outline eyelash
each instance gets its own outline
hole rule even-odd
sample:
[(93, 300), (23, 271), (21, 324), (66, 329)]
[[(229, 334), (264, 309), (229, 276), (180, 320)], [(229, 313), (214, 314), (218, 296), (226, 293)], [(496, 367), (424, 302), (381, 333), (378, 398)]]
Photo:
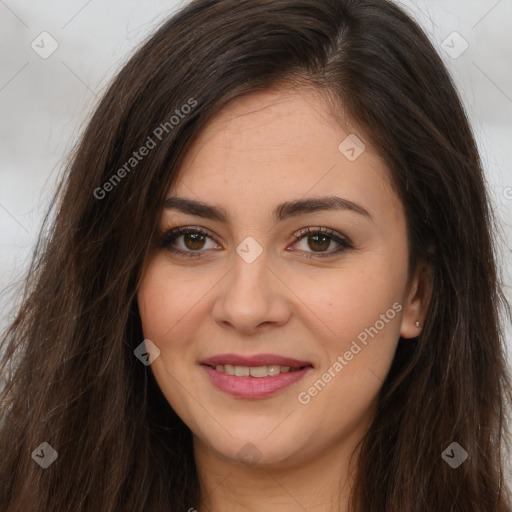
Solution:
[[(300, 230), (294, 235), (295, 241), (294, 243), (298, 242), (307, 235), (327, 235), (333, 241), (340, 245), (337, 249), (325, 253), (305, 252), (305, 257), (310, 259), (331, 257), (340, 253), (348, 249), (352, 249), (353, 245), (347, 237), (329, 228), (320, 227), (316, 228), (307, 227)], [(174, 244), (176, 239), (180, 236), (186, 234), (201, 234), (215, 241), (212, 235), (208, 231), (203, 228), (190, 226), (192, 227), (181, 227), (172, 229), (161, 235), (160, 246), (167, 249), (172, 252), (185, 257), (201, 257), (201, 253), (206, 251), (200, 250), (195, 251), (178, 249)]]

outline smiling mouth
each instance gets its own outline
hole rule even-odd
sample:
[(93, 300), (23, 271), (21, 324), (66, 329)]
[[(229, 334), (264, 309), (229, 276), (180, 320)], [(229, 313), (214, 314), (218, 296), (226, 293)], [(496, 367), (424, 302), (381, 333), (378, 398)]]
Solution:
[(259, 378), (276, 376), (282, 373), (291, 373), (313, 366), (311, 365), (306, 365), (299, 367), (295, 367), (276, 365), (267, 365), (252, 367), (224, 364), (226, 365), (219, 364), (215, 365), (206, 365), (213, 369), (231, 376), (242, 377), (250, 377)]

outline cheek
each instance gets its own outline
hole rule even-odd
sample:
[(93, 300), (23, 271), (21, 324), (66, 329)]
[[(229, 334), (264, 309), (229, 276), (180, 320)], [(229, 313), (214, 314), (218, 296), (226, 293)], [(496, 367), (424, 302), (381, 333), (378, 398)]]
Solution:
[(139, 286), (137, 297), (144, 336), (157, 344), (161, 351), (170, 357), (177, 357), (184, 347), (188, 346), (187, 338), (193, 335), (197, 328), (197, 322), (204, 300), (208, 293), (215, 285), (216, 280), (206, 275), (191, 277), (190, 273), (180, 272), (166, 263), (164, 257), (156, 257), (149, 266)]
[(315, 325), (312, 332), (320, 358), (320, 380), (318, 375), (300, 388), (305, 394), (301, 403), (307, 402), (309, 398), (316, 401), (319, 408), (331, 411), (333, 419), (340, 416), (347, 417), (351, 415), (355, 418), (367, 408), (375, 397), (383, 383), (391, 365), (398, 342), (401, 322), (402, 296), (406, 278), (406, 268), (397, 260), (406, 256), (405, 246), (402, 252), (398, 251), (394, 254), (383, 251), (368, 252), (354, 256), (341, 267), (328, 275), (319, 273), (316, 279), (302, 278), (298, 283), (305, 308)]
[(151, 370), (158, 385), (170, 405), (188, 425), (194, 424), (193, 405), (188, 402), (188, 393), (183, 393), (183, 384), (189, 377), (190, 362), (195, 364), (196, 356), (194, 349), (193, 339), (198, 327), (198, 320), (205, 296), (215, 283), (213, 279), (191, 278), (169, 266), (164, 257), (157, 256), (148, 267), (139, 286), (137, 297), (144, 338), (150, 339), (160, 350), (160, 355), (151, 363)]
[[(391, 265), (387, 265), (381, 255), (374, 255), (361, 257), (357, 263), (349, 264), (340, 269), (322, 270), (314, 274), (304, 275), (295, 274), (286, 276), (282, 274), (283, 280), (287, 279), (299, 299), (303, 312), (300, 316), (310, 318), (312, 330), (331, 346), (341, 348), (366, 328), (374, 325), (394, 304), (401, 302), (405, 277)], [(396, 307), (387, 315), (398, 332), (398, 323)]]
[[(314, 429), (316, 424), (315, 416), (321, 413), (325, 425), (339, 425), (342, 432), (348, 432), (372, 415), (372, 407), (387, 375), (393, 359), (399, 337), (401, 313), (400, 294), (392, 280), (366, 271), (341, 273), (338, 279), (329, 279), (321, 290), (311, 287), (306, 294), (309, 308), (322, 320), (324, 336), (313, 333), (320, 360), (320, 366), (317, 372), (297, 390), (299, 403), (305, 406), (305, 411), (318, 411), (304, 416), (307, 428)], [(333, 436), (336, 429), (332, 429)]]

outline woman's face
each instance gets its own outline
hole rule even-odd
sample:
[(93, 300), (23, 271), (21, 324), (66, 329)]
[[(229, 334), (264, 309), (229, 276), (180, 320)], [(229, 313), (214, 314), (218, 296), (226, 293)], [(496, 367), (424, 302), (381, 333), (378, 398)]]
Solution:
[(285, 467), (355, 443), (364, 432), (372, 418), (377, 395), (390, 368), (399, 337), (415, 337), (421, 332), (414, 322), (423, 319), (424, 308), (417, 292), (419, 271), (407, 284), (408, 249), (404, 211), (390, 184), (387, 168), (360, 132), (355, 132), (365, 145), (365, 150), (347, 135), (355, 131), (335, 124), (321, 95), (310, 90), (280, 91), (252, 94), (229, 104), (206, 128), (186, 158), (173, 187), (167, 192), (168, 206), (162, 213), (159, 227), (163, 234), (185, 226), (189, 232), (164, 237), (164, 244), (149, 254), (137, 296), (144, 334), (161, 352), (151, 365), (156, 381), (172, 407), (192, 431), (196, 447), (224, 458)]

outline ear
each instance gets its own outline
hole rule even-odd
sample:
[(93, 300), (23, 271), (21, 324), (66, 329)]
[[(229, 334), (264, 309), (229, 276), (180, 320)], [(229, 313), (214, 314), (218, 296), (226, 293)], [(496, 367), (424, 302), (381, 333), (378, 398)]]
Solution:
[[(431, 299), (432, 291), (432, 285), (431, 266), (424, 260), (420, 260), (417, 264), (414, 273), (411, 278), (405, 294), (400, 336), (404, 338), (412, 338), (416, 337), (420, 334), (423, 327), (427, 309)], [(421, 322), (419, 326), (415, 325), (417, 321)]]

